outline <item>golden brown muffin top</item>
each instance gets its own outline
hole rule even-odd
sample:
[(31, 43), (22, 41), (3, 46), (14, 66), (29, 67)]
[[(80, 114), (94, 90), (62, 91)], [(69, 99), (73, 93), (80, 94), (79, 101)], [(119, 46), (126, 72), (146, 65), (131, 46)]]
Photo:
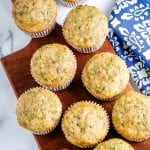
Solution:
[(103, 140), (107, 134), (109, 126), (109, 120), (107, 116), (107, 114), (104, 109), (100, 106), (98, 104), (86, 101), (80, 101), (82, 102), (78, 102), (73, 105), (66, 111), (62, 120), (62, 129), (68, 141), (77, 146), (82, 147), (87, 147), (92, 146)]
[(128, 83), (129, 79), (129, 72), (126, 65), (124, 61), (116, 55), (107, 52), (103, 52), (95, 55), (87, 62), (83, 70), (82, 77), (83, 82), (85, 86), (89, 91), (93, 95), (98, 98), (103, 100), (112, 98), (116, 96), (125, 89)]
[(95, 149), (94, 147), (94, 150), (134, 150), (134, 149), (130, 144), (123, 140), (118, 138), (113, 138), (108, 140), (107, 140), (97, 145)]
[(66, 18), (63, 25), (63, 32), (64, 36), (68, 43), (69, 43), (75, 46), (83, 48), (87, 48), (92, 47), (100, 43), (101, 40), (106, 36), (107, 32), (107, 19), (104, 13), (97, 8), (93, 6), (84, 5), (80, 5), (70, 11), (70, 12)]
[(121, 135), (127, 139), (132, 140), (141, 140), (150, 136), (150, 97), (149, 97), (133, 91), (129, 91), (131, 92), (127, 92), (118, 99), (115, 104), (112, 113), (112, 118), (113, 124), (115, 128)]
[(55, 0), (15, 0), (13, 4), (13, 8), (12, 11), (13, 17), (17, 26), (21, 29), (28, 32), (40, 32), (48, 28), (54, 21), (56, 17), (57, 11), (56, 3)]
[(43, 46), (36, 51), (33, 56), (31, 60), (31, 72), (33, 77), (41, 84), (45, 86), (53, 86), (51, 87), (62, 85), (66, 83), (74, 76), (76, 69), (76, 59), (72, 52), (67, 46), (54, 43), (56, 44), (48, 44)]
[(58, 96), (54, 93), (48, 90), (39, 88), (32, 88), (21, 95), (18, 99), (19, 100), (17, 104), (16, 111), (17, 119), (20, 125), (25, 128), (34, 132), (35, 131), (41, 131), (54, 128), (54, 127), (59, 120), (61, 116), (62, 109), (62, 105)]

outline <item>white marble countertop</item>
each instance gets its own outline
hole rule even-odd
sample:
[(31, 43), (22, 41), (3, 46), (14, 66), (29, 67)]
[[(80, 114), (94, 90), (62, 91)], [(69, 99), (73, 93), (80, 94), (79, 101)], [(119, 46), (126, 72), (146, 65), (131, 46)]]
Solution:
[[(31, 133), (25, 130), (18, 125), (15, 115), (16, 99), (15, 95), (4, 71), (1, 64), (0, 65), (0, 117), (0, 150), (35, 150), (39, 149)], [(22, 48), (28, 44), (30, 42), (31, 38), (27, 36), (15, 26), (11, 16), (11, 0), (1, 0), (0, 3), (0, 11), (1, 9), (0, 18), (0, 57), (4, 56), (17, 50)], [(113, 6), (114, 0), (89, 0), (89, 4), (98, 6), (100, 8), (104, 11), (108, 18), (109, 18), (110, 13)], [(64, 18), (70, 9), (65, 7), (59, 2), (58, 5), (58, 13), (57, 22), (61, 25), (64, 19)]]

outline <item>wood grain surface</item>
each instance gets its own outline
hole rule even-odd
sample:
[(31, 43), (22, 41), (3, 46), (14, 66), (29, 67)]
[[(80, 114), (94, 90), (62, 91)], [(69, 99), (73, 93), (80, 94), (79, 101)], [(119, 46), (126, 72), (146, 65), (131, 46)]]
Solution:
[[(30, 60), (33, 54), (36, 50), (38, 48), (45, 44), (50, 43), (59, 43), (68, 45), (65, 41), (62, 35), (61, 28), (61, 26), (57, 25), (56, 26), (52, 33), (46, 37), (44, 38), (36, 39), (32, 39), (31, 43), (28, 46), (17, 52), (1, 59), (1, 61), (9, 79), (16, 95), (17, 97), (21, 95), (24, 91), (29, 89), (33, 87), (39, 86), (34, 80), (31, 76), (30, 71)], [(90, 58), (97, 53), (104, 52), (108, 52), (115, 53), (109, 41), (106, 38), (106, 40), (102, 47), (97, 52), (90, 54), (82, 54), (76, 51), (71, 47), (69, 48), (73, 50), (73, 51), (77, 59), (77, 72), (74, 80), (70, 87), (62, 91), (56, 92), (60, 98), (63, 105), (63, 113), (67, 108), (67, 107), (74, 103), (75, 102), (83, 100), (92, 100), (102, 105), (107, 111), (111, 119), (111, 115), (113, 104), (114, 106), (114, 101), (108, 102), (100, 102), (102, 101), (96, 99), (88, 93), (86, 89), (83, 86), (81, 80), (81, 73), (84, 66), (88, 59)], [(41, 136), (34, 135), (35, 138), (41, 150), (61, 150), (65, 149), (70, 150), (80, 150), (80, 148), (78, 148), (67, 142), (62, 132), (59, 124), (55, 130), (51, 133), (47, 135)], [(150, 150), (150, 139), (149, 139), (142, 142), (137, 143), (135, 142), (129, 142), (134, 146), (135, 150)], [(111, 124), (110, 128), (109, 133), (106, 138), (107, 139), (114, 137), (117, 137), (122, 138), (121, 136), (116, 133)], [(126, 90), (130, 90), (132, 89), (130, 83), (126, 89)]]

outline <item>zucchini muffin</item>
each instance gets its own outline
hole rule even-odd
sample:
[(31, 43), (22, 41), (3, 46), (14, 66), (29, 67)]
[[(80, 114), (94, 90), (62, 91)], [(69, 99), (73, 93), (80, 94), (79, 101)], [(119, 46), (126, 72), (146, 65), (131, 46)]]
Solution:
[(96, 146), (97, 147), (93, 149), (95, 150), (134, 150), (134, 149), (130, 144), (123, 140), (118, 138), (114, 138), (110, 139), (101, 143)]
[(59, 122), (61, 116), (62, 110), (62, 105), (60, 100), (58, 96), (54, 93), (48, 90), (40, 88), (32, 88), (21, 95), (18, 99), (19, 100), (17, 105), (16, 110), (17, 119), (20, 125), (26, 129), (30, 130), (31, 131), (35, 134), (42, 135), (47, 134), (53, 130)]
[(51, 90), (54, 91), (62, 90), (68, 87), (71, 83), (75, 75), (76, 69), (76, 59), (72, 52), (67, 46), (54, 43), (56, 44), (49, 44), (45, 45), (40, 48), (34, 53), (32, 58), (31, 61), (31, 73), (36, 82), (40, 84), (42, 86), (46, 87)]
[(68, 43), (78, 51), (82, 53), (89, 53), (93, 52), (97, 50), (101, 47), (105, 40), (107, 33), (108, 28), (107, 25), (107, 19), (104, 13), (97, 8), (93, 6), (83, 5), (85, 6), (80, 5), (70, 11), (64, 22), (63, 27), (63, 33), (64, 37)]
[(83, 148), (92, 147), (103, 140), (107, 134), (109, 129), (109, 119), (105, 110), (99, 105), (98, 104), (86, 101), (82, 101), (74, 104), (66, 111), (62, 120), (62, 129), (64, 133), (67, 140), (71, 143), (79, 147)]
[(128, 83), (129, 79), (129, 72), (125, 63), (121, 58), (116, 55), (107, 52), (103, 52), (95, 55), (88, 61), (83, 69), (82, 76), (82, 80), (84, 85), (89, 92), (95, 97), (101, 100), (112, 100), (116, 98), (117, 96), (121, 94), (126, 87)]
[(143, 95), (139, 93), (133, 92), (135, 91), (129, 91), (131, 92), (127, 92), (118, 99), (115, 104), (112, 113), (112, 120), (114, 127), (118, 133), (128, 140), (135, 141), (141, 141), (149, 137), (150, 137), (150, 97)]
[(64, 5), (68, 7), (73, 7), (84, 4), (89, 0), (61, 0)]
[(17, 26), (27, 34), (34, 38), (38, 38), (43, 37), (47, 35), (52, 31), (55, 26), (56, 21), (57, 9), (56, 3), (55, 0), (15, 0), (13, 3), (12, 15)]

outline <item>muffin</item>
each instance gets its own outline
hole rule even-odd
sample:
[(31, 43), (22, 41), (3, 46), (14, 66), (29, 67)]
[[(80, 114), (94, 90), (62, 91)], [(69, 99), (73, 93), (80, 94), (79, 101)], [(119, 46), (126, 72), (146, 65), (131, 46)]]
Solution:
[(18, 27), (27, 34), (31, 36), (33, 38), (38, 38), (43, 37), (47, 35), (52, 31), (55, 26), (56, 21), (57, 9), (55, 0), (15, 0), (13, 3), (12, 14), (15, 22)]
[(75, 7), (75, 6), (84, 4), (89, 0), (61, 0), (61, 1), (65, 6), (70, 7)]
[(19, 100), (17, 105), (16, 110), (17, 119), (20, 125), (26, 129), (30, 130), (31, 131), (35, 134), (42, 135), (47, 134), (53, 130), (59, 122), (61, 116), (62, 110), (62, 105), (60, 100), (58, 96), (54, 93), (48, 90), (40, 88), (32, 88), (21, 95), (18, 99)]
[(114, 99), (123, 92), (127, 85), (129, 80), (129, 72), (126, 65), (124, 61), (116, 55), (107, 52), (103, 52), (95, 55), (88, 61), (83, 69), (82, 75), (82, 79), (83, 83), (86, 88), (92, 95), (98, 99), (106, 101), (108, 100), (112, 100)]
[(74, 104), (66, 111), (63, 117), (61, 127), (62, 125), (62, 130), (67, 140), (74, 145), (79, 146), (77, 147), (85, 148), (92, 147), (103, 140), (107, 134), (109, 127), (109, 119), (105, 110), (99, 105), (98, 104), (86, 101), (82, 101)]
[(127, 92), (118, 99), (115, 104), (112, 113), (112, 120), (114, 127), (118, 133), (128, 140), (135, 141), (141, 141), (150, 137), (150, 97), (143, 95), (139, 93), (133, 92), (135, 91), (129, 91), (131, 92)]
[(96, 146), (97, 147), (93, 149), (95, 150), (134, 150), (134, 149), (130, 144), (123, 140), (118, 138), (114, 138), (110, 139), (101, 143)]
[(72, 52), (67, 46), (55, 43), (56, 44), (48, 44), (43, 46), (36, 51), (33, 55), (31, 61), (31, 73), (36, 82), (40, 84), (42, 86), (54, 91), (62, 90), (68, 87), (72, 81), (75, 75), (76, 69), (76, 59)]
[(97, 8), (93, 6), (83, 5), (85, 6), (80, 5), (70, 11), (64, 22), (63, 27), (63, 33), (64, 37), (68, 43), (78, 51), (82, 53), (89, 53), (93, 52), (97, 50), (101, 47), (105, 40), (107, 33), (108, 28), (107, 25), (107, 19), (104, 13)]

